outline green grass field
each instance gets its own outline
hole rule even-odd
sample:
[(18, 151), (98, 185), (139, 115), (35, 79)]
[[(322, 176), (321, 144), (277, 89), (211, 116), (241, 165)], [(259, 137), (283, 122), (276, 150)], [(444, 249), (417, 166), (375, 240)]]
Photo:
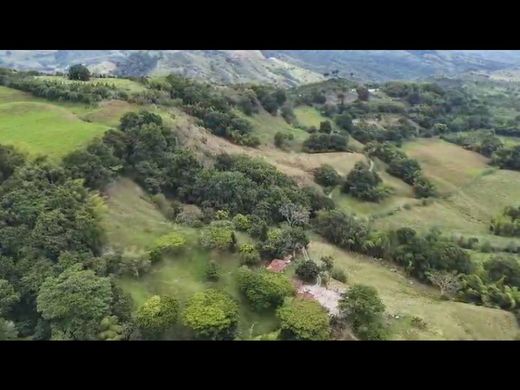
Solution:
[(294, 113), (299, 124), (308, 127), (313, 126), (319, 129), (320, 124), (322, 121), (329, 120), (330, 122), (330, 119), (324, 117), (316, 108), (309, 106), (299, 106), (294, 108)]
[[(194, 293), (207, 288), (223, 289), (240, 302), (240, 318), (239, 329), (241, 337), (246, 338), (250, 337), (250, 330), (253, 325), (252, 337), (276, 330), (279, 325), (273, 311), (258, 313), (251, 310), (238, 291), (235, 274), (239, 266), (239, 260), (236, 254), (214, 252), (201, 249), (198, 245), (198, 230), (174, 224), (166, 220), (149, 200), (141, 188), (129, 179), (121, 179), (108, 189), (106, 202), (107, 210), (102, 223), (107, 233), (109, 246), (131, 250), (141, 250), (148, 247), (160, 236), (174, 230), (182, 232), (188, 238), (188, 248), (181, 254), (167, 258), (152, 267), (151, 271), (138, 279), (130, 277), (122, 277), (119, 282), (123, 289), (131, 294), (136, 306), (140, 305), (149, 297), (155, 294), (171, 294), (178, 298), (182, 304)], [(205, 280), (204, 273), (210, 260), (215, 260), (220, 267), (221, 277), (218, 282), (209, 282)], [(170, 337), (177, 338), (189, 337), (181, 325)], [(237, 234), (239, 243), (250, 239), (241, 234)]]
[[(499, 247), (504, 248), (511, 242), (520, 244), (520, 239), (494, 236), (489, 231), (489, 224), (492, 218), (501, 212), (505, 206), (517, 204), (520, 197), (520, 172), (505, 170), (490, 170), (479, 176), (475, 177), (464, 185), (463, 181), (458, 189), (452, 191), (449, 196), (435, 200), (427, 206), (416, 205), (410, 209), (402, 209), (394, 214), (377, 220), (375, 225), (381, 228), (397, 228), (403, 226), (408, 226), (423, 232), (432, 227), (438, 227), (445, 235), (460, 235), (476, 237), (481, 243), (487, 241)], [(437, 170), (438, 168), (430, 166), (430, 172)], [(454, 180), (446, 175), (447, 180)], [(460, 176), (462, 170), (456, 173)]]
[[(312, 257), (317, 258), (326, 255), (334, 256), (336, 266), (343, 268), (347, 274), (347, 286), (360, 283), (372, 286), (376, 288), (386, 307), (387, 312), (393, 316), (391, 339), (403, 339), (412, 340), (416, 339), (431, 340), (446, 339), (450, 340), (471, 339), (514, 339), (518, 334), (519, 330), (514, 314), (501, 310), (488, 308), (457, 302), (441, 300), (437, 290), (406, 277), (401, 271), (394, 268), (389, 264), (383, 263), (367, 257), (343, 251), (325, 242), (315, 235), (309, 247), (309, 252)], [(410, 322), (413, 316), (421, 317), (426, 324), (424, 329), (413, 327)], [(399, 315), (399, 319), (394, 318)]]
[(262, 144), (267, 145), (273, 145), (274, 141), (274, 135), (278, 132), (288, 133), (294, 135), (293, 147), (290, 149), (300, 149), (303, 141), (308, 138), (309, 134), (305, 131), (289, 125), (280, 115), (274, 116), (261, 109), (261, 112), (250, 117), (240, 114), (243, 118), (248, 120), (252, 123), (254, 130), (253, 134), (258, 136)]
[(89, 123), (81, 120), (74, 114), (62, 107), (53, 104), (33, 102), (0, 103), (0, 143), (14, 146), (31, 155), (47, 155), (52, 159), (59, 159), (71, 151), (84, 145), (94, 137), (102, 135), (109, 127), (98, 123)]
[(404, 144), (403, 149), (409, 157), (414, 158), (418, 160), (426, 176), (437, 186), (439, 191), (446, 193), (453, 191), (467, 184), (487, 171), (491, 169), (487, 164), (488, 159), (481, 155), (471, 151), (466, 150), (459, 146), (436, 138), (430, 139), (418, 139)]

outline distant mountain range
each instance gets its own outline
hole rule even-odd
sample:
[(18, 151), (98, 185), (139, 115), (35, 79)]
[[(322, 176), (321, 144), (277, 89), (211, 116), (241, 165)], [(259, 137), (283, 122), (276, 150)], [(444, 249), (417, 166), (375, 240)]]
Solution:
[(136, 76), (168, 73), (172, 72), (221, 84), (249, 82), (277, 84), (283, 86), (293, 86), (322, 80), (333, 71), (340, 76), (360, 81), (384, 81), (401, 79), (408, 80), (428, 78), (434, 76), (452, 76), (471, 71), (491, 72), (509, 69), (520, 68), (520, 51), (434, 50), (176, 50), (151, 51), (123, 50), (18, 50), (0, 50), (0, 66), (45, 72), (65, 71), (71, 64), (82, 63), (87, 65), (93, 72)]

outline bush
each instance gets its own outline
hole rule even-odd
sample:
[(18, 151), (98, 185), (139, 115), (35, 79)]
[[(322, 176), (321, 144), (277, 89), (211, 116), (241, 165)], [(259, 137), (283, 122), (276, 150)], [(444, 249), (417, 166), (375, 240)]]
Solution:
[(217, 290), (210, 289), (197, 293), (187, 301), (186, 307), (183, 313), (183, 321), (186, 326), (192, 330), (197, 338), (215, 340), (230, 340), (235, 337), (239, 316), (238, 306), (235, 300), (227, 294)]
[(368, 166), (360, 160), (349, 173), (342, 188), (343, 192), (348, 193), (359, 199), (369, 201), (379, 201), (389, 195), (389, 190), (381, 185), (382, 181), (378, 174), (374, 170), (370, 171)]
[(330, 134), (313, 134), (307, 139), (303, 143), (303, 151), (311, 153), (317, 153), (339, 151), (346, 151), (347, 147), (348, 139), (346, 135)]
[(274, 137), (274, 142), (275, 146), (282, 149), (286, 147), (287, 145), (287, 141), (290, 141), (294, 139), (294, 135), (291, 133), (287, 133), (277, 132)]
[(315, 283), (320, 272), (318, 265), (314, 261), (310, 260), (306, 260), (298, 264), (295, 272), (298, 277), (303, 281), (309, 283)]
[(355, 334), (359, 337), (366, 340), (380, 340), (385, 338), (384, 316), (385, 307), (380, 299), (377, 292), (373, 287), (362, 285), (355, 285), (342, 294), (339, 304), (339, 309), (341, 314), (351, 326)]
[(135, 319), (137, 325), (145, 335), (147, 334), (151, 337), (156, 337), (170, 327), (174, 325), (177, 319), (178, 311), (178, 303), (176, 299), (172, 297), (155, 295), (148, 299), (136, 312)]
[(246, 243), (241, 245), (239, 249), (240, 259), (241, 264), (246, 265), (255, 265), (259, 264), (261, 259), (259, 253), (256, 249), (253, 244), (251, 244)]
[(234, 241), (233, 239), (234, 235), (232, 223), (228, 221), (213, 221), (210, 225), (204, 228), (201, 233), (200, 241), (202, 246), (207, 248), (223, 250), (232, 250), (234, 245)]
[(320, 122), (319, 132), (322, 133), (330, 134), (332, 131), (332, 126), (330, 121), (327, 120), (325, 121)]
[(329, 339), (331, 333), (329, 316), (325, 309), (318, 303), (310, 300), (295, 299), (285, 301), (283, 306), (278, 309), (277, 314), (281, 323), (281, 327), (280, 338), (288, 340), (325, 340)]
[(186, 239), (184, 235), (178, 232), (172, 232), (162, 236), (155, 241), (153, 248), (150, 253), (150, 255), (152, 262), (158, 260), (163, 257), (161, 256), (174, 254), (178, 253), (184, 249), (186, 245)]
[(314, 170), (314, 178), (315, 182), (323, 186), (327, 187), (331, 187), (336, 185), (340, 183), (341, 178), (335, 169), (331, 165), (327, 164), (324, 164)]
[(281, 305), (286, 297), (294, 295), (295, 291), (293, 286), (288, 277), (283, 274), (269, 271), (265, 269), (256, 272), (245, 268), (240, 268), (238, 275), (238, 279), (239, 287), (251, 305), (257, 310), (263, 310), (271, 308), (275, 308)]
[(241, 214), (237, 214), (233, 217), (232, 221), (236, 230), (241, 231), (247, 231), (251, 228), (252, 224), (251, 220), (248, 216)]
[(218, 264), (214, 261), (210, 260), (206, 269), (205, 276), (208, 281), (218, 281), (220, 277), (219, 268)]

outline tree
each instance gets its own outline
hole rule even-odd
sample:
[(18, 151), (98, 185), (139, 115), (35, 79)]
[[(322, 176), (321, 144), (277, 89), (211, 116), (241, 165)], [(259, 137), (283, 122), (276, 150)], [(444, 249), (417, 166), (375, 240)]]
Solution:
[(98, 334), (98, 339), (102, 340), (111, 341), (118, 341), (124, 339), (124, 328), (119, 322), (118, 318), (115, 316), (108, 316), (103, 318), (100, 324), (100, 330)]
[(462, 286), (461, 281), (461, 275), (453, 272), (439, 271), (432, 271), (427, 273), (428, 278), (431, 283), (439, 288), (441, 293), (442, 297), (450, 298), (456, 295)]
[(315, 283), (320, 272), (318, 265), (312, 260), (306, 260), (299, 263), (295, 271), (297, 276), (303, 281), (309, 283)]
[(417, 198), (424, 198), (428, 197), (435, 196), (437, 192), (433, 183), (423, 176), (419, 176), (414, 179), (413, 188), (414, 192)]
[(155, 338), (175, 324), (178, 314), (178, 303), (175, 297), (154, 295), (145, 302), (136, 312), (135, 319), (137, 325), (146, 337)]
[(208, 265), (205, 272), (205, 276), (208, 281), (218, 281), (220, 277), (219, 272), (219, 267), (217, 263), (213, 260), (211, 260), (208, 264)]
[(238, 322), (238, 305), (230, 296), (223, 292), (213, 289), (209, 289), (204, 291), (197, 293), (189, 299), (183, 314), (183, 320), (186, 326), (192, 330), (197, 338), (216, 340), (227, 340), (235, 338), (236, 329)]
[(348, 113), (345, 113), (338, 115), (335, 117), (335, 121), (338, 126), (342, 129), (346, 131), (351, 131), (353, 127), (352, 118)]
[(347, 176), (342, 189), (343, 192), (348, 193), (357, 198), (369, 201), (379, 201), (389, 194), (385, 187), (381, 186), (382, 181), (378, 174), (373, 169), (371, 170), (366, 164), (359, 160)]
[(77, 65), (72, 65), (69, 69), (68, 74), (68, 78), (71, 80), (87, 81), (90, 80), (90, 72), (86, 66), (79, 64), (75, 64)]
[(16, 329), (15, 325), (12, 321), (8, 321), (2, 318), (0, 318), (0, 341), (5, 340), (14, 340), (18, 337), (18, 333)]
[(16, 292), (14, 288), (8, 281), (4, 279), (0, 279), (0, 316), (6, 315), (15, 304), (19, 302), (20, 298), (20, 294)]
[(80, 263), (71, 266), (57, 276), (47, 278), (41, 286), (37, 299), (37, 308), (43, 318), (50, 321), (53, 335), (57, 332), (69, 338), (78, 340), (89, 339), (95, 339), (99, 323), (110, 312), (110, 306), (113, 297), (109, 278), (96, 276), (92, 270), (82, 270)]
[(269, 271), (265, 269), (256, 272), (250, 270), (243, 266), (239, 271), (238, 276), (239, 289), (241, 290), (251, 305), (257, 310), (263, 310), (280, 306), (283, 302), (285, 297), (294, 295), (295, 291), (288, 277), (283, 274)]
[(504, 283), (511, 286), (520, 288), (520, 265), (517, 259), (512, 257), (500, 256), (496, 256), (484, 263), (484, 268), (490, 281), (496, 282), (502, 279)]
[(241, 264), (246, 265), (255, 265), (259, 264), (261, 259), (259, 253), (253, 244), (245, 243), (241, 245), (240, 246), (239, 251)]
[(0, 145), (0, 184), (9, 178), (13, 174), (15, 169), (20, 166), (24, 164), (25, 160), (24, 156), (16, 150), (13, 146), (9, 145)]
[(356, 88), (357, 96), (358, 94), (358, 99), (361, 101), (368, 101), (369, 99), (369, 90), (364, 86), (360, 86)]
[(262, 242), (260, 246), (260, 251), (263, 258), (282, 258), (290, 254), (295, 255), (296, 251), (306, 248), (309, 243), (309, 240), (305, 233), (304, 229), (300, 227), (288, 227), (281, 229), (270, 229), (267, 234), (267, 239)]
[(324, 164), (314, 170), (314, 178), (315, 182), (323, 186), (327, 187), (331, 187), (336, 185), (340, 183), (341, 177), (337, 172), (330, 164)]
[(279, 131), (275, 134), (274, 138), (274, 142), (275, 146), (281, 149), (285, 148), (287, 145), (287, 141), (290, 141), (294, 139), (294, 135), (291, 133), (283, 133)]
[(297, 226), (306, 226), (309, 221), (309, 211), (300, 205), (298, 205), (291, 203), (286, 203), (280, 207), (279, 211), (282, 216), (286, 219), (288, 224), (292, 227)]
[(289, 340), (325, 340), (329, 339), (331, 330), (329, 316), (325, 309), (315, 301), (300, 299), (289, 299), (277, 310), (277, 315), (281, 322), (281, 328), (280, 337)]
[(330, 121), (327, 120), (325, 121), (320, 122), (319, 132), (329, 134), (332, 132), (332, 127)]
[(364, 285), (353, 285), (350, 289), (343, 293), (338, 304), (341, 316), (349, 323), (356, 335), (361, 338), (369, 340), (373, 339), (378, 340), (385, 338), (385, 331), (383, 315), (385, 307), (378, 295), (377, 291), (372, 287)]
[(233, 243), (233, 226), (232, 222), (228, 221), (212, 221), (209, 226), (203, 229), (201, 234), (200, 241), (203, 246), (207, 248), (213, 249), (224, 250), (228, 250), (232, 249)]

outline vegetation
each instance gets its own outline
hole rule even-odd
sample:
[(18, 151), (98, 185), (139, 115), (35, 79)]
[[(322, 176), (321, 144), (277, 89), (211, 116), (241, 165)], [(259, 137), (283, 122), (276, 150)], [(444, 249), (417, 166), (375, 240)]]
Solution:
[(188, 302), (183, 313), (183, 318), (185, 325), (191, 329), (196, 337), (202, 339), (221, 340), (234, 339), (238, 320), (238, 307), (235, 301), (226, 294), (216, 290), (210, 289), (195, 294)]
[(79, 64), (75, 64), (77, 65), (72, 65), (69, 69), (68, 74), (69, 80), (89, 81), (90, 77), (90, 72), (86, 66)]
[(340, 313), (352, 328), (356, 335), (362, 339), (369, 340), (379, 340), (385, 338), (385, 328), (383, 315), (385, 310), (385, 306), (381, 301), (376, 291), (373, 287), (362, 285), (354, 285), (342, 295), (339, 305)]
[(289, 279), (283, 274), (263, 270), (256, 272), (243, 267), (238, 274), (239, 282), (239, 287), (251, 305), (257, 310), (263, 310), (271, 308), (275, 308), (281, 305), (286, 297), (294, 295), (295, 291)]
[(327, 340), (330, 336), (330, 324), (327, 312), (317, 302), (300, 299), (287, 300), (278, 310), (277, 313), (281, 323), (281, 329), (280, 338), (288, 340)]

